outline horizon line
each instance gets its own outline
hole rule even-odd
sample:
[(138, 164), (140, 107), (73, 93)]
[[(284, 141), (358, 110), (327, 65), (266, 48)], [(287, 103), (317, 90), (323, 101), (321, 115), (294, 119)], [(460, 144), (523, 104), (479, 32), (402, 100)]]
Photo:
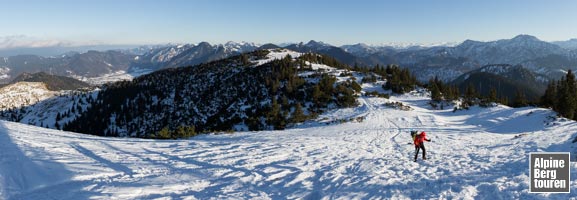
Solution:
[[(519, 36), (531, 36), (536, 38), (541, 41), (550, 43), (557, 42), (565, 42), (575, 40), (577, 40), (577, 38), (569, 38), (565, 40), (554, 40), (550, 41), (546, 40), (542, 40), (533, 35), (525, 34), (519, 34), (511, 38), (505, 38), (493, 40), (484, 40), (466, 39), (459, 42), (455, 41), (435, 42), (388, 42), (372, 43), (362, 42), (344, 43), (340, 45), (335, 45), (331, 43), (320, 40), (312, 39), (305, 41), (292, 42), (288, 41), (284, 42), (267, 42), (263, 43), (244, 40), (238, 41), (231, 40), (224, 42), (209, 41), (191, 42), (169, 42), (147, 43), (132, 43), (96, 42), (88, 43), (64, 41), (48, 40), (26, 41), (17, 41), (5, 40), (4, 43), (8, 43), (10, 45), (6, 46), (0, 43), (0, 50), (5, 51), (23, 49), (61, 48), (75, 48), (96, 47), (117, 46), (123, 48), (129, 47), (133, 48), (142, 47), (160, 46), (181, 45), (188, 45), (190, 44), (197, 45), (204, 42), (214, 45), (224, 45), (228, 43), (240, 43), (238, 44), (246, 43), (253, 44), (257, 46), (261, 46), (267, 44), (273, 44), (282, 47), (294, 44), (306, 44), (312, 42), (317, 42), (322, 44), (326, 44), (331, 46), (340, 47), (348, 45), (355, 45), (360, 44), (372, 47), (392, 47), (397, 48), (420, 47), (451, 46), (456, 46), (468, 40), (483, 42), (492, 42), (502, 40), (512, 39)], [(1, 37), (1, 35), (0, 38), (9, 38), (10, 36)], [(24, 44), (18, 44), (18, 42), (22, 43)], [(16, 45), (12, 43), (17, 43)]]

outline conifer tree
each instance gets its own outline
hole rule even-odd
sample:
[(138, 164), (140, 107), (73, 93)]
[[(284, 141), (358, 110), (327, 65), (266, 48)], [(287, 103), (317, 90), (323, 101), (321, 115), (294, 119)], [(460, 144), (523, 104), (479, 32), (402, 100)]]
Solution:
[(489, 95), (487, 98), (488, 101), (491, 102), (497, 102), (497, 92), (495, 88), (493, 86), (490, 90)]
[(465, 92), (464, 99), (465, 107), (471, 106), (474, 105), (474, 102), (478, 95), (473, 85), (471, 84), (469, 84), (466, 89)]
[(569, 69), (567, 74), (566, 77), (568, 89), (567, 89), (569, 93), (568, 95), (568, 99), (569, 105), (567, 105), (568, 112), (572, 115), (574, 115), (572, 117), (568, 116), (567, 118), (572, 119), (577, 119), (577, 113), (576, 115), (577, 107), (577, 82), (574, 75), (570, 69)]
[(465, 98), (470, 99), (476, 98), (478, 96), (476, 91), (473, 85), (474, 84), (469, 84), (466, 89), (465, 92)]
[(562, 78), (558, 87), (557, 94), (557, 98), (558, 102), (556, 108), (560, 115), (570, 119), (573, 119), (575, 116), (575, 111), (577, 107), (577, 103), (575, 99), (576, 89), (575, 78), (570, 69), (567, 74), (564, 78)]
[(358, 93), (359, 92), (361, 92), (362, 88), (356, 81), (352, 81), (351, 86), (354, 91)]
[(241, 61), (243, 66), (248, 66), (250, 63), (249, 58), (247, 54), (242, 54), (241, 57)]
[(551, 108), (559, 113), (559, 115), (570, 119), (577, 119), (577, 82), (573, 73), (572, 70), (568, 70), (567, 74), (558, 81), (557, 82), (551, 81), (548, 85), (544, 95), (541, 97), (540, 102), (541, 106)]
[(515, 98), (513, 105), (515, 107), (524, 107), (528, 105), (528, 102), (525, 95), (522, 91), (518, 90), (517, 90)]
[(551, 81), (548, 85), (544, 95), (541, 97), (540, 102), (541, 105), (548, 108), (554, 108), (557, 103), (557, 86), (555, 82), (556, 81)]
[(443, 100), (440, 88), (439, 87), (438, 80), (436, 76), (434, 79), (432, 77), (429, 81), (428, 86), (429, 91), (430, 89), (431, 95), (431, 100), (435, 101), (439, 101)]
[(292, 115), (291, 122), (294, 123), (299, 123), (305, 121), (306, 117), (306, 115), (305, 115), (301, 105), (300, 103), (297, 103), (295, 107), (295, 110)]

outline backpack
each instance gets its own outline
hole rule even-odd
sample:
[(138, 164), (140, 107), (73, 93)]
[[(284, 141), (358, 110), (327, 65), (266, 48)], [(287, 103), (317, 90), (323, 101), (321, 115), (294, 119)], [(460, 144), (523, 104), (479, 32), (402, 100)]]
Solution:
[(420, 146), (420, 145), (422, 142), (422, 135), (420, 134), (416, 134), (415, 138), (414, 139), (414, 144), (418, 146)]
[(412, 137), (412, 141), (414, 142), (418, 134), (418, 131), (410, 131), (411, 137)]

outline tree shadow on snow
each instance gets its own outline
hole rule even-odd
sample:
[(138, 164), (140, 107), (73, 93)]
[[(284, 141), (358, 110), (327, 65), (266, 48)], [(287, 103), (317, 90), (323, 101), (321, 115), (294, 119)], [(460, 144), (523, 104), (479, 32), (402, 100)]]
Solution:
[[(457, 111), (456, 113), (450, 112), (440, 112), (439, 115), (448, 116), (471, 115), (471, 116), (462, 120), (461, 122), (467, 125), (475, 126), (485, 131), (494, 133), (513, 134), (538, 131), (544, 130), (547, 122), (547, 117), (552, 115), (551, 111), (541, 110), (534, 110), (534, 107), (514, 108), (502, 109), (480, 108), (475, 107), (473, 110)], [(487, 109), (485, 110), (478, 111), (478, 109)]]
[[(464, 198), (471, 197), (483, 199), (568, 199), (577, 191), (573, 187), (570, 194), (555, 194), (545, 195), (532, 193), (528, 193), (529, 183), (527, 178), (529, 174), (528, 167), (528, 159), (518, 161), (498, 164), (493, 167), (480, 171), (472, 171), (468, 173), (452, 175), (435, 179), (428, 179), (420, 177), (408, 177), (413, 180), (406, 180), (406, 183), (384, 184), (368, 184), (371, 174), (366, 172), (358, 173), (353, 177), (353, 184), (341, 187), (335, 187), (333, 182), (320, 182), (321, 186), (314, 188), (329, 188), (324, 190), (313, 191), (310, 195), (329, 195), (332, 197), (358, 198), (351, 194), (363, 193), (359, 196), (363, 199), (384, 199), (399, 198), (422, 199), (455, 198)], [(468, 187), (473, 187), (476, 192), (470, 192)], [(361, 181), (354, 181), (354, 179), (358, 179)], [(449, 191), (449, 193), (443, 193)]]
[[(80, 184), (70, 180), (73, 176), (73, 172), (69, 171), (65, 166), (57, 161), (50, 160), (50, 157), (42, 156), (46, 153), (44, 148), (40, 148), (36, 149), (30, 148), (23, 150), (15, 142), (11, 137), (19, 137), (22, 132), (9, 129), (5, 124), (10, 122), (0, 121), (0, 152), (0, 199), (85, 199), (94, 194), (81, 190), (87, 184)], [(35, 134), (33, 133), (23, 133), (26, 134)]]

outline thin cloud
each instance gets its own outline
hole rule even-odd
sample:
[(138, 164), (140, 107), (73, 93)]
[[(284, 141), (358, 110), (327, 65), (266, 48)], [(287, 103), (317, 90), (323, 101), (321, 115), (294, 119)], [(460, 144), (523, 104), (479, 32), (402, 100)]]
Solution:
[(37, 48), (46, 47), (69, 46), (75, 45), (69, 41), (65, 41), (50, 39), (43, 39), (31, 37), (24, 35), (11, 35), (9, 36), (0, 36), (0, 49), (23, 48)]

